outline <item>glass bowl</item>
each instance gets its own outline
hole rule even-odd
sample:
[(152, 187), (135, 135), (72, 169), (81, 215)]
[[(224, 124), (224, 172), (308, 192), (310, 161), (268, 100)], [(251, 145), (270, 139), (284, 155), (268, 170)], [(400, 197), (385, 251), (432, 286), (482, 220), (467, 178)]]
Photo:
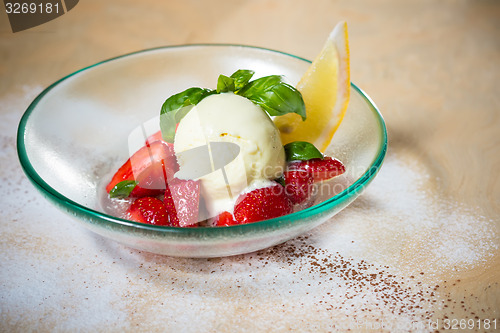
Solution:
[(142, 224), (116, 217), (106, 208), (104, 187), (118, 167), (129, 157), (128, 136), (138, 126), (158, 116), (162, 102), (171, 95), (193, 86), (213, 88), (220, 73), (228, 75), (239, 69), (251, 69), (256, 72), (254, 77), (275, 74), (283, 75), (290, 84), (295, 85), (311, 62), (289, 54), (262, 48), (237, 45), (210, 44), (171, 46), (140, 51), (104, 61), (71, 74), (52, 84), (35, 99), (23, 115), (18, 129), (17, 146), (20, 162), (27, 176), (37, 189), (51, 202), (95, 233), (135, 248), (155, 253), (183, 257), (218, 257), (252, 252), (278, 244), (295, 237), (325, 222), (356, 199), (376, 175), (384, 160), (387, 144), (387, 135), (383, 118), (370, 98), (355, 85), (351, 85), (351, 99), (345, 118), (325, 153), (340, 159), (346, 166), (346, 174), (320, 186), (315, 206), (288, 215), (256, 223), (226, 227), (177, 228)]

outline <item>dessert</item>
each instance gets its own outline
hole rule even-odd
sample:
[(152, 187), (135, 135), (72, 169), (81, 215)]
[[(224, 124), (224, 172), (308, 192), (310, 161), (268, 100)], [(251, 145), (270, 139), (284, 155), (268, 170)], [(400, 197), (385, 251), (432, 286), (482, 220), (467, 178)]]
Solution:
[[(305, 116), (301, 93), (284, 83), (280, 76), (264, 77), (250, 82), (253, 71), (240, 69), (228, 78), (241, 77), (242, 73), (247, 77), (245, 84), (238, 88), (233, 85), (223, 90), (220, 81), (229, 79), (221, 75), (218, 84), (218, 90), (187, 90), (171, 97), (164, 103), (160, 120), (162, 131), (148, 138), (145, 144), (121, 166), (105, 188), (112, 198), (129, 198), (131, 204), (127, 212), (127, 218), (143, 223), (181, 227), (210, 226), (227, 226), (255, 222), (285, 215), (312, 204), (314, 183), (331, 178), (343, 173), (345, 169), (341, 162), (330, 157), (326, 157), (309, 142), (295, 141), (283, 146), (279, 131), (269, 115), (291, 112)], [(297, 100), (291, 106), (271, 106), (269, 100), (276, 99), (282, 87)], [(267, 96), (259, 96), (256, 91), (252, 92), (252, 98), (259, 98), (259, 103), (266, 103), (266, 108), (246, 97), (247, 85), (261, 84), (260, 90)], [(205, 96), (197, 99), (195, 105), (186, 102), (187, 98), (174, 107), (172, 101), (201, 91)], [(169, 132), (174, 127), (172, 136), (163, 134)], [(176, 113), (175, 118), (168, 113)]]
[[(315, 78), (324, 65), (324, 55), (314, 61), (302, 82), (302, 88), (305, 94), (285, 82), (283, 77), (275, 74), (251, 80), (255, 73), (251, 70), (238, 70), (229, 76), (219, 75), (216, 89), (200, 88), (196, 87), (187, 89), (168, 98), (162, 106), (160, 116), (161, 131), (147, 138), (145, 145), (132, 155), (114, 175), (105, 188), (111, 199), (129, 201), (126, 218), (143, 223), (179, 227), (218, 226), (229, 226), (256, 222), (285, 215), (313, 204), (315, 183), (337, 176), (345, 172), (345, 167), (339, 160), (325, 155), (314, 145), (320, 144), (322, 151), (326, 148), (345, 111), (347, 95), (336, 94), (333, 99), (335, 117), (333, 125), (327, 120), (327, 128), (319, 123), (324, 122), (316, 113), (325, 114), (332, 103), (331, 99), (325, 103), (310, 100), (310, 93), (318, 95), (308, 86), (322, 81)], [(307, 124), (307, 129), (318, 128), (319, 132), (316, 138), (310, 136), (312, 142), (293, 140), (295, 131), (299, 136), (304, 132), (302, 123)], [(312, 120), (307, 120), (309, 107), (314, 102)], [(334, 89), (338, 93), (338, 83), (325, 90)], [(328, 50), (322, 53), (329, 54), (332, 43), (327, 43)], [(345, 77), (345, 70), (340, 70), (341, 74)], [(340, 114), (337, 105), (341, 106)]]

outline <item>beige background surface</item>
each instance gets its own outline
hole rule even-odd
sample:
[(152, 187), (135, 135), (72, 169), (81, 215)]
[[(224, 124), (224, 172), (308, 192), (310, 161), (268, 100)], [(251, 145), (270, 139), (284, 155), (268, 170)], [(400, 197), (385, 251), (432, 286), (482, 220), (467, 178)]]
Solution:
[[(500, 327), (500, 253), (500, 180), (500, 118), (500, 1), (289, 1), (267, 0), (243, 1), (104, 1), (84, 0), (64, 16), (24, 32), (12, 33), (5, 13), (0, 13), (0, 189), (3, 194), (0, 204), (0, 331), (138, 331), (288, 331), (376, 330), (431, 331), (457, 323), (483, 331), (488, 320)], [(111, 57), (145, 48), (186, 43), (237, 43), (266, 47), (313, 59), (334, 25), (344, 18), (349, 24), (351, 55), (351, 80), (371, 96), (386, 119), (389, 136), (389, 150), (386, 162), (379, 176), (361, 198), (322, 227), (303, 237), (265, 251), (229, 258), (206, 260), (173, 259), (140, 252), (109, 242), (75, 225), (46, 202), (26, 180), (18, 164), (15, 148), (16, 127), (22, 114), (36, 94), (56, 80), (76, 70)]]

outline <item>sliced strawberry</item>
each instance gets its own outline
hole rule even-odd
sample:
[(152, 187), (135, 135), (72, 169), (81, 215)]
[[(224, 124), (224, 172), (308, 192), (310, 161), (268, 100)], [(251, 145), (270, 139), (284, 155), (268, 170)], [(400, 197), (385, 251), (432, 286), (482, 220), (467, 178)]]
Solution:
[[(167, 144), (171, 145), (173, 144), (163, 140), (163, 137), (161, 131), (159, 131), (149, 136), (146, 140), (145, 144), (147, 145), (148, 143), (150, 144), (156, 141), (162, 141), (167, 143)], [(179, 125), (179, 123), (177, 123), (176, 127), (176, 131)]]
[(306, 170), (291, 170), (284, 172), (285, 187), (285, 191), (288, 197), (292, 202), (294, 204), (298, 204), (302, 203), (308, 199), (310, 195), (312, 189), (313, 181), (313, 177), (311, 172)]
[(236, 225), (238, 224), (234, 218), (233, 214), (227, 211), (225, 211), (221, 213), (215, 218), (214, 223), (215, 226), (229, 226)]
[(149, 136), (146, 140), (145, 144), (147, 145), (152, 143), (156, 141), (163, 141), (162, 135), (161, 131), (159, 131)]
[[(173, 148), (168, 144), (162, 141), (156, 141), (152, 143), (144, 146), (135, 153), (120, 167), (106, 187), (106, 191), (109, 193), (119, 182), (126, 180), (135, 180), (148, 177), (147, 173), (154, 170), (164, 169), (167, 180), (173, 178), (173, 174), (178, 171), (178, 167)], [(141, 175), (145, 170), (147, 170), (146, 175)], [(148, 187), (141, 184), (141, 187), (146, 188)], [(151, 166), (157, 164), (157, 166), (150, 168)], [(162, 183), (164, 184), (165, 180), (163, 179)]]
[(285, 193), (284, 187), (277, 183), (271, 186), (257, 189), (245, 194), (241, 195), (237, 200), (234, 211), (234, 216), (237, 222), (241, 224), (260, 221), (277, 217), (291, 213), (293, 207), (292, 203)]
[(158, 195), (164, 194), (167, 187), (168, 178), (173, 179), (173, 174), (166, 169), (165, 164), (165, 160), (161, 160), (163, 161), (153, 163), (138, 175), (136, 180), (137, 184), (130, 194), (129, 197), (159, 196)]
[(318, 158), (311, 159), (302, 161), (292, 161), (288, 163), (287, 170), (303, 170), (311, 172), (314, 182), (326, 180), (342, 174), (345, 172), (345, 167), (342, 162), (337, 159), (327, 156), (322, 159)]
[(168, 183), (168, 188), (165, 192), (164, 202), (166, 206), (172, 225), (183, 227), (187, 227), (196, 226), (198, 222), (198, 216), (200, 200), (200, 181), (190, 180), (182, 180), (175, 178)]
[(156, 198), (152, 197), (143, 197), (135, 200), (129, 208), (127, 212), (129, 219), (138, 222), (142, 223), (146, 223), (156, 225), (164, 225), (162, 226), (170, 225), (167, 211), (164, 203), (160, 200)]

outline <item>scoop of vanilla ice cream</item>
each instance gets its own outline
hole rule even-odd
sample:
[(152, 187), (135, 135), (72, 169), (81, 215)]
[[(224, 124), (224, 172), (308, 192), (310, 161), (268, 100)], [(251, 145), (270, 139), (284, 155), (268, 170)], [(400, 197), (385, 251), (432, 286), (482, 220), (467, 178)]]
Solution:
[(200, 179), (202, 192), (210, 218), (224, 211), (232, 212), (235, 200), (250, 184), (279, 177), (283, 172), (285, 165), (285, 155), (279, 132), (270, 117), (258, 106), (249, 100), (233, 93), (223, 93), (209, 96), (202, 100), (199, 104), (192, 108), (180, 122), (175, 135), (174, 149), (178, 158), (180, 169), (176, 177), (184, 179)]

